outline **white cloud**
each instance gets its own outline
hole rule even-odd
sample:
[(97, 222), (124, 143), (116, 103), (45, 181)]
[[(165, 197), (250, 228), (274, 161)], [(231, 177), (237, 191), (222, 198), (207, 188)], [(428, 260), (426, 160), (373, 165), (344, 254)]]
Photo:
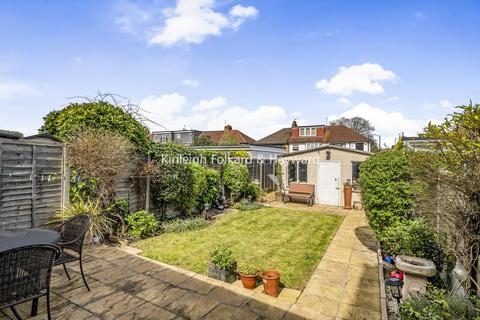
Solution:
[(350, 95), (355, 91), (367, 93), (374, 95), (384, 93), (384, 89), (380, 82), (387, 81), (394, 81), (398, 78), (392, 71), (384, 69), (380, 64), (365, 63), (361, 65), (353, 65), (349, 67), (341, 66), (337, 74), (330, 79), (322, 79), (316, 83), (316, 88), (327, 94), (338, 94), (346, 96)]
[(255, 17), (258, 15), (258, 11), (255, 7), (251, 6), (246, 7), (241, 5), (235, 5), (230, 11), (230, 15), (232, 18), (232, 26), (235, 30), (236, 29), (248, 19), (251, 18)]
[(209, 100), (201, 100), (198, 104), (194, 106), (192, 110), (195, 112), (196, 111), (201, 111), (215, 109), (220, 108), (226, 106), (227, 101), (226, 98), (222, 97), (223, 96), (219, 96)]
[(337, 102), (341, 104), (348, 105), (352, 104), (351, 103), (351, 102), (348, 98), (344, 97), (342, 97), (338, 99)]
[(394, 96), (390, 97), (384, 100), (387, 102), (396, 102), (400, 100), (401, 99), (397, 96)]
[(450, 101), (446, 100), (440, 100), (439, 102), (440, 106), (444, 108), (448, 108), (452, 107), (452, 103)]
[(416, 119), (410, 119), (400, 112), (392, 111), (387, 111), (362, 102), (351, 109), (338, 115), (329, 116), (329, 121), (341, 117), (349, 117), (349, 118), (357, 116), (362, 117), (370, 121), (375, 128), (375, 133), (380, 135), (382, 138), (382, 145), (385, 143), (390, 146), (394, 143), (396, 138), (403, 132), (407, 136), (411, 135), (413, 136), (421, 132), (426, 125), (428, 121), (424, 121)]
[(38, 89), (31, 85), (23, 82), (17, 81), (4, 80), (0, 80), (0, 98), (9, 98), (15, 95), (22, 94), (27, 94), (29, 95), (38, 93)]
[(155, 97), (154, 95), (148, 97), (142, 100), (139, 104), (140, 108), (144, 111), (145, 116), (149, 119), (162, 125), (170, 129), (170, 125), (169, 121), (171, 120), (181, 112), (183, 111), (187, 104), (187, 98), (179, 93), (174, 93), (170, 94), (165, 94), (159, 97)]
[(126, 2), (122, 2), (122, 5), (117, 6), (118, 16), (114, 17), (113, 22), (122, 32), (134, 35), (141, 38), (141, 30), (145, 25), (151, 21), (153, 17), (157, 14), (154, 10), (142, 8), (134, 3)]
[(163, 28), (153, 28), (149, 40), (149, 44), (159, 44), (165, 46), (169, 46), (179, 43), (190, 43), (197, 44), (201, 43), (209, 36), (218, 36), (222, 34), (222, 30), (226, 28), (237, 29), (244, 21), (257, 15), (258, 11), (253, 7), (245, 7), (238, 5), (231, 8), (229, 15), (224, 14), (213, 10), (214, 4), (214, 0), (177, 0), (177, 4), (175, 8), (168, 8), (163, 11), (166, 18)]
[(78, 63), (82, 62), (82, 58), (78, 56), (74, 58), (74, 62), (77, 63)]
[(281, 128), (289, 126), (287, 112), (281, 107), (273, 105), (272, 106), (264, 105), (252, 110), (237, 106), (225, 109), (221, 112), (216, 112), (209, 115), (208, 117), (207, 130), (221, 130), (225, 122), (231, 125), (235, 129), (241, 130), (241, 131), (255, 139), (259, 139), (280, 129)]
[(186, 79), (182, 81), (183, 84), (190, 87), (195, 88), (199, 86), (200, 84), (200, 82), (196, 80), (188, 79)]

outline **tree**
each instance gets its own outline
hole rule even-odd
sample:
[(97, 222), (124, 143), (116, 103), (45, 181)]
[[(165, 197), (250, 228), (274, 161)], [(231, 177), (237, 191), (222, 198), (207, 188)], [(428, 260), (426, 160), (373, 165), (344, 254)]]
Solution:
[(350, 128), (358, 133), (367, 137), (371, 136), (372, 134), (375, 130), (374, 126), (371, 125), (370, 121), (365, 119), (361, 117), (354, 117), (352, 118), (342, 117), (338, 119), (330, 122), (330, 125), (342, 125), (346, 126)]
[(204, 135), (200, 135), (195, 139), (194, 144), (196, 146), (211, 146), (215, 145), (215, 142), (208, 136)]
[(97, 129), (115, 132), (127, 138), (135, 147), (136, 151), (146, 154), (150, 148), (149, 130), (130, 113), (120, 106), (116, 106), (106, 101), (90, 101), (83, 103), (72, 103), (63, 109), (52, 111), (44, 117), (44, 123), (38, 132), (51, 134), (65, 141), (70, 141), (80, 132), (90, 129)]
[(431, 201), (424, 206), (438, 209), (437, 216), (441, 220), (451, 238), (451, 245), (459, 259), (470, 273), (478, 262), (480, 253), (480, 104), (471, 104), (459, 106), (458, 111), (449, 116), (440, 124), (429, 123), (423, 135), (435, 142), (434, 155), (435, 163), (431, 164), (430, 174), (425, 176), (426, 183), (434, 186), (437, 191), (436, 197), (430, 197)]

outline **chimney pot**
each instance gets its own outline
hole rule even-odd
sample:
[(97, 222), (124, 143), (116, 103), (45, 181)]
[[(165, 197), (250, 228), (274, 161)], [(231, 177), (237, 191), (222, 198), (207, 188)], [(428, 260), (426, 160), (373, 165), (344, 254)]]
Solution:
[(224, 131), (227, 133), (231, 132), (232, 130), (232, 126), (231, 125), (227, 125), (224, 127)]

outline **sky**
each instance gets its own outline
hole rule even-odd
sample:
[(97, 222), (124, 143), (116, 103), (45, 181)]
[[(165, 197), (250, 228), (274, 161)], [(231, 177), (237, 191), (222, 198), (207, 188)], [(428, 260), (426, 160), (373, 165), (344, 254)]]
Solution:
[(94, 97), (97, 92), (117, 94), (140, 106), (146, 116), (155, 122), (148, 124), (151, 130), (192, 128), (202, 130), (222, 130), (226, 123), (257, 139), (289, 125), (295, 118), (301, 125), (322, 124), (342, 116), (360, 116), (370, 120), (385, 143), (391, 144), (400, 133), (415, 135), (430, 121), (438, 122), (455, 110), (455, 106), (480, 101), (480, 25), (478, 21), (480, 1), (423, 1), (257, 0), (197, 0), (117, 1), (5, 0), (0, 3), (0, 129), (18, 130), (26, 134), (36, 133), (45, 115), (83, 97)]

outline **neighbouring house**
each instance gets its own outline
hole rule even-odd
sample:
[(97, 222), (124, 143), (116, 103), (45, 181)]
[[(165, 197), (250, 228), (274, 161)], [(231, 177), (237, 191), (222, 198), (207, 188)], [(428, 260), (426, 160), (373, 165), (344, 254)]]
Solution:
[(208, 131), (204, 131), (200, 134), (199, 138), (208, 138), (213, 144), (218, 145), (224, 145), (247, 144), (253, 144), (257, 141), (239, 130), (233, 129), (231, 125), (225, 125), (224, 130)]
[(290, 182), (300, 183), (315, 184), (315, 203), (336, 206), (343, 206), (344, 197), (343, 192), (343, 184), (347, 181), (353, 182), (354, 188), (352, 202), (361, 201), (361, 197), (358, 182), (361, 163), (367, 159), (371, 154), (370, 152), (349, 148), (326, 144), (318, 147), (295, 152), (291, 152), (279, 157), (282, 169), (282, 177), (286, 187)]
[(181, 129), (183, 130), (165, 131), (156, 131), (152, 132), (151, 136), (153, 141), (159, 143), (173, 143), (180, 144), (186, 146), (190, 146), (194, 144), (196, 140), (201, 134), (202, 132), (198, 130), (193, 130)]
[(257, 141), (257, 144), (284, 148), (288, 153), (302, 151), (317, 148), (321, 146), (328, 145), (338, 146), (344, 148), (368, 152), (372, 151), (372, 143), (370, 139), (343, 125), (316, 125), (298, 126), (296, 121), (293, 121), (291, 128), (283, 128)]

